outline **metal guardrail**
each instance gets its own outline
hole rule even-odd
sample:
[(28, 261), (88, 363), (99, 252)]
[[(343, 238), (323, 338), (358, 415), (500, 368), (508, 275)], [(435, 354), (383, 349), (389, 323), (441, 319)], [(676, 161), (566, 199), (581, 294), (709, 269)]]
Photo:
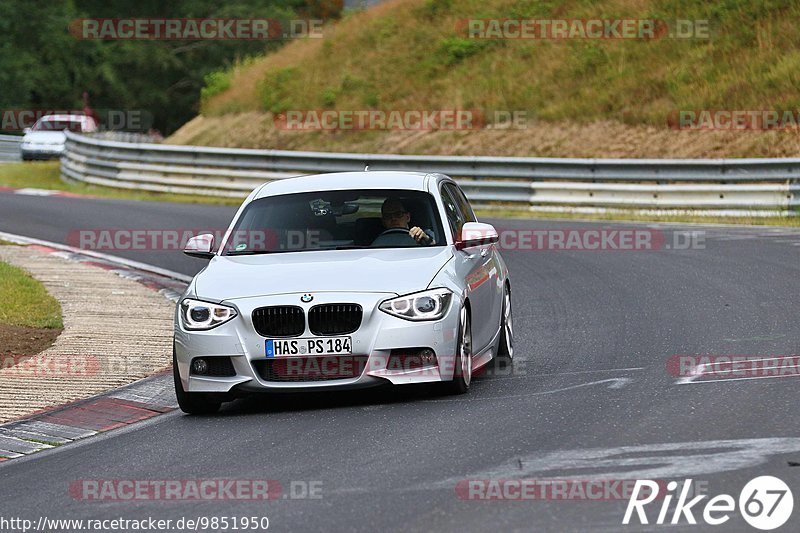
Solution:
[(706, 210), (744, 210), (790, 214), (800, 203), (800, 158), (784, 159), (653, 160), (635, 159), (575, 159), (463, 156), (418, 156), (238, 149), (120, 142), (67, 132), (67, 144), (61, 167), (63, 178), (106, 186), (155, 191), (233, 197), (243, 197), (261, 183), (308, 173), (371, 170), (399, 170), (443, 173), (455, 177), (473, 203), (485, 208), (602, 208)]
[(15, 161), (21, 159), (20, 146), (22, 140), (22, 136), (0, 135), (0, 161)]

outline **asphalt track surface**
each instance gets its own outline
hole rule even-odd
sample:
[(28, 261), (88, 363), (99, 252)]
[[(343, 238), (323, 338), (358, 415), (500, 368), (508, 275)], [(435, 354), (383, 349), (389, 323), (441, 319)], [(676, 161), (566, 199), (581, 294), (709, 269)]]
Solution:
[[(188, 417), (175, 412), (83, 443), (58, 448), (0, 465), (0, 517), (94, 518), (269, 517), (271, 529), (283, 531), (355, 530), (474, 531), (496, 530), (579, 531), (641, 531), (644, 525), (621, 526), (627, 501), (476, 501), (459, 498), (458, 481), (469, 479), (687, 479), (701, 483), (711, 496), (724, 493), (737, 497), (747, 481), (762, 474), (780, 477), (800, 498), (800, 465), (800, 435), (797, 377), (681, 382), (666, 367), (675, 354), (740, 354), (765, 357), (799, 353), (800, 232), (794, 229), (691, 227), (704, 233), (704, 247), (689, 250), (627, 251), (505, 251), (513, 285), (517, 353), (513, 372), (478, 378), (467, 396), (448, 398), (428, 388), (374, 390), (348, 393), (255, 397), (228, 404), (217, 417)], [(226, 227), (234, 208), (0, 194), (0, 230), (63, 243), (77, 229)], [(69, 483), (82, 479), (185, 480), (206, 479), (278, 479), (286, 495), (269, 502), (229, 501), (83, 501), (70, 496)], [(493, 222), (503, 229), (586, 229), (655, 228), (671, 243), (678, 226), (509, 220)], [(204, 264), (175, 252), (117, 252), (116, 254), (190, 275)], [(683, 517), (674, 530), (754, 531), (735, 510), (724, 527), (690, 526)], [(290, 487), (302, 487), (302, 482), (321, 483), (321, 499), (293, 499)], [(798, 501), (791, 519), (781, 530), (798, 530), (800, 512)], [(661, 503), (647, 507), (650, 524), (655, 520)], [(693, 515), (702, 524), (702, 501)], [(671, 526), (650, 526), (654, 532)]]

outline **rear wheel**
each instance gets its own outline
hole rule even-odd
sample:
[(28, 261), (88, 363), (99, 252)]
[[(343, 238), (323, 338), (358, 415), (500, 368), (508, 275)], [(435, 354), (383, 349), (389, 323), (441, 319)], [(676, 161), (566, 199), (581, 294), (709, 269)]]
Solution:
[(184, 412), (188, 414), (212, 414), (218, 411), (221, 406), (222, 401), (207, 393), (191, 393), (184, 390), (178, 369), (175, 353), (173, 351), (173, 375), (176, 395), (179, 407)]
[(462, 394), (468, 391), (471, 382), (472, 374), (472, 345), (470, 316), (465, 306), (460, 309), (459, 328), (459, 337), (454, 364), (455, 364), (453, 380), (446, 383), (447, 390), (452, 394)]

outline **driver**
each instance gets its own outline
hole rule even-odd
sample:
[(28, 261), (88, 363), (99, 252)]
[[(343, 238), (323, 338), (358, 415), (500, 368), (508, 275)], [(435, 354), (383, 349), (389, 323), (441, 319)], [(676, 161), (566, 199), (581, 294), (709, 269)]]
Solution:
[(435, 245), (434, 235), (431, 230), (424, 230), (419, 227), (415, 226), (409, 229), (410, 214), (399, 199), (395, 197), (389, 197), (383, 203), (381, 209), (381, 216), (383, 225), (386, 230), (376, 241), (391, 231), (400, 229), (408, 231), (408, 235), (414, 239), (419, 245)]

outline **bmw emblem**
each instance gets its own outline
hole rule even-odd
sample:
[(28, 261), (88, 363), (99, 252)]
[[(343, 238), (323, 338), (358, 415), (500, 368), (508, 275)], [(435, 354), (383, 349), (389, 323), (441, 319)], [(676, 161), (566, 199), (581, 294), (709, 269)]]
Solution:
[(307, 293), (308, 294), (303, 294), (301, 297), (301, 301), (305, 303), (311, 302), (313, 300), (313, 296), (312, 295)]

